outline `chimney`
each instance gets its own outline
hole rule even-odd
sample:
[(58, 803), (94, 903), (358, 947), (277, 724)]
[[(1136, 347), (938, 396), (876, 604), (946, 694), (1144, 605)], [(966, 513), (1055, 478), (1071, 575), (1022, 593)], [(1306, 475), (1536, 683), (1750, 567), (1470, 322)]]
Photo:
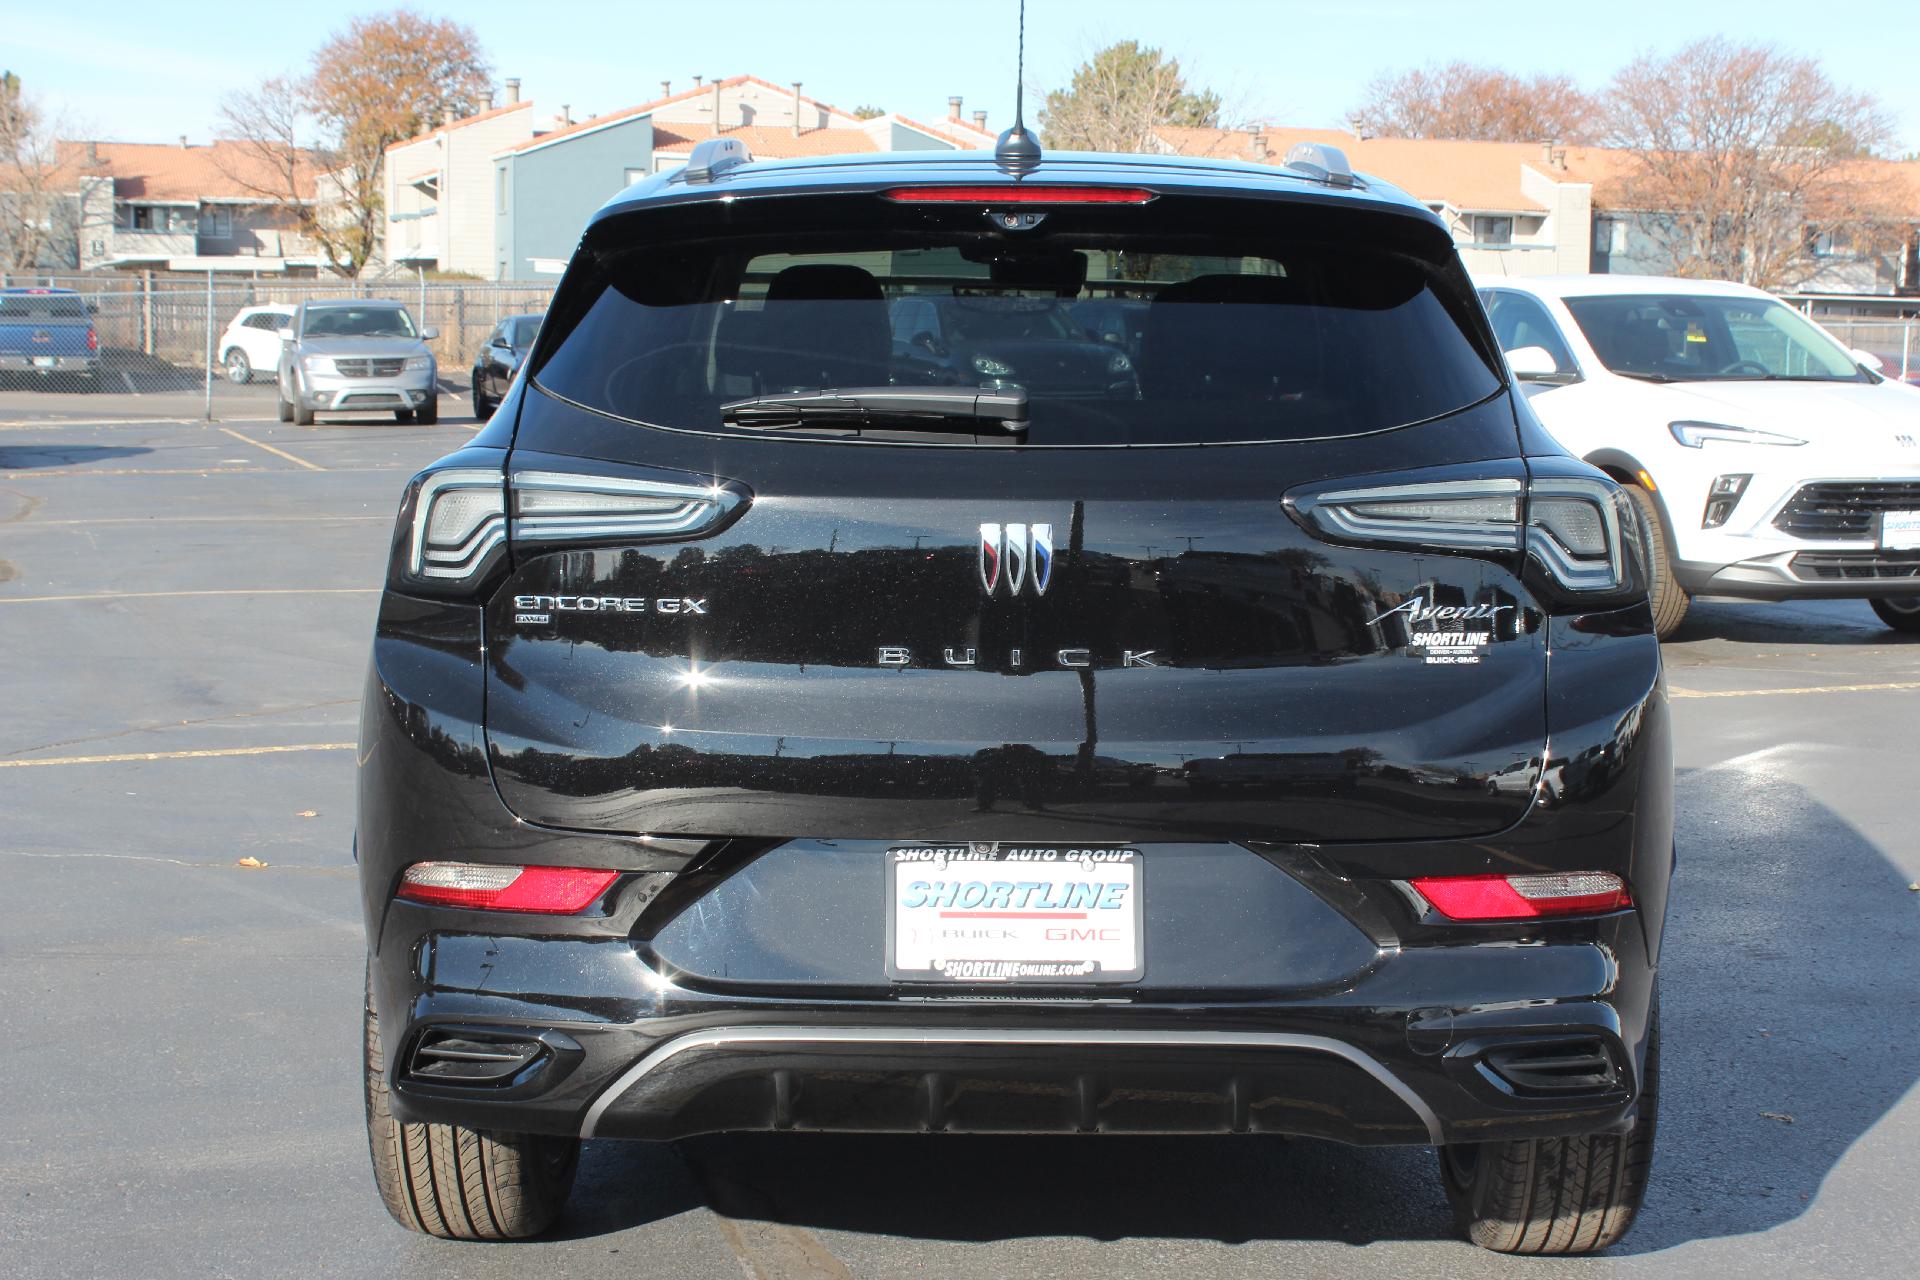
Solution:
[(506, 79), (504, 83), (506, 99), (508, 105), (518, 104), (521, 100), (521, 78), (515, 77)]
[(696, 75), (692, 77), (695, 89), (702, 87), (704, 80), (704, 76)]
[(1565, 172), (1567, 168), (1567, 150), (1563, 147), (1557, 147), (1552, 151), (1551, 166), (1555, 171)]
[(89, 165), (96, 164), (100, 161), (97, 148), (97, 141), (89, 140), (86, 145), (87, 149), (87, 161)]
[(802, 107), (802, 82), (793, 82), (793, 134), (796, 138), (801, 135), (802, 129), (801, 115)]
[(721, 91), (722, 87), (721, 78), (715, 77), (712, 82), (712, 99), (713, 129), (716, 136), (720, 133), (722, 128), (721, 109)]
[(988, 113), (984, 110), (975, 110), (972, 114), (973, 122), (976, 129), (982, 132), (986, 132), (986, 124)]
[(956, 120), (962, 119), (963, 98), (959, 96), (949, 96), (949, 119)]
[(179, 135), (179, 146), (183, 149), (187, 149), (189, 145), (187, 135)]
[(570, 110), (570, 104), (562, 103), (559, 112), (559, 119), (562, 127), (570, 126), (573, 122)]
[(484, 112), (491, 111), (494, 107), (495, 99), (494, 92), (490, 89), (479, 95), (477, 112)]
[(671, 80), (663, 80), (661, 83), (661, 97), (664, 99), (672, 96), (671, 85)]
[(1252, 158), (1257, 162), (1265, 163), (1269, 158), (1269, 143), (1264, 124), (1258, 124), (1253, 127), (1251, 140)]

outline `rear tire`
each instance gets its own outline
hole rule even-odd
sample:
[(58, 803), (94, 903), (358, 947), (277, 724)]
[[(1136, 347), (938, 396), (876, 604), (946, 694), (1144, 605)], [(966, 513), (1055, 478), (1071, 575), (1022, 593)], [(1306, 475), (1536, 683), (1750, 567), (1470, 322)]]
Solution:
[(1920, 596), (1881, 598), (1870, 599), (1869, 603), (1876, 615), (1889, 627), (1905, 633), (1920, 633)]
[(1624, 487), (1639, 509), (1646, 534), (1651, 570), (1650, 593), (1655, 632), (1659, 639), (1665, 640), (1678, 630), (1690, 607), (1690, 597), (1677, 580), (1672, 568), (1667, 539), (1656, 500), (1651, 493), (1637, 484), (1627, 483)]
[(496, 403), (487, 398), (476, 383), (473, 389), (471, 398), (473, 415), (476, 420), (483, 423), (489, 420), (496, 407)]
[(233, 348), (226, 352), (223, 358), (225, 373), (228, 381), (236, 385), (244, 385), (251, 381), (253, 373), (249, 360), (244, 351), (238, 348)]
[(422, 424), (429, 425), (436, 424), (438, 420), (438, 394), (431, 394), (415, 411), (416, 420)]
[(476, 1130), (454, 1125), (400, 1123), (389, 1111), (383, 1049), (369, 987), (364, 1012), (365, 1108), (376, 1185), (392, 1218), (410, 1230), (447, 1239), (479, 1241), (528, 1238), (548, 1228), (562, 1212), (576, 1173), (580, 1143), (577, 1139)]
[(1626, 1133), (1449, 1145), (1438, 1150), (1442, 1179), (1460, 1231), (1474, 1244), (1496, 1252), (1537, 1255), (1582, 1254), (1610, 1247), (1628, 1234), (1644, 1199), (1655, 1143), (1658, 1083), (1657, 1006), (1649, 1032), (1644, 1086), (1632, 1127)]

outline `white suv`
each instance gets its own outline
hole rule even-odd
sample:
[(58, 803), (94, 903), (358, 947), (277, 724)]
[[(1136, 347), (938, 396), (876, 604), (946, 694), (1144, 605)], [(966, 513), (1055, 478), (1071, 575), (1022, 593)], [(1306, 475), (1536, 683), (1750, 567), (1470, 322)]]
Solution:
[(1566, 448), (1625, 482), (1653, 529), (1655, 626), (1663, 638), (1678, 627), (1694, 594), (1764, 599), (1865, 597), (1888, 626), (1920, 632), (1920, 392), (1879, 376), (1877, 358), (1847, 348), (1770, 294), (1740, 285), (1665, 278), (1603, 275), (1504, 279), (1481, 284), (1493, 329), (1539, 420)]
[(290, 323), (296, 308), (290, 304), (271, 304), (245, 307), (235, 314), (221, 335), (217, 348), (222, 366), (228, 379), (235, 384), (246, 384), (259, 374), (271, 374), (278, 366), (281, 344), (280, 331)]

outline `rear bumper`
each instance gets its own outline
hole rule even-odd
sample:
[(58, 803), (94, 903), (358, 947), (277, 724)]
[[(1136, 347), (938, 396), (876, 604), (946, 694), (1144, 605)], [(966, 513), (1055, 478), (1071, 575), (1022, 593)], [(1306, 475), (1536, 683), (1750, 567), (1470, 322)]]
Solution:
[(0, 372), (26, 372), (46, 374), (57, 373), (74, 373), (89, 375), (97, 373), (100, 362), (98, 356), (82, 356), (72, 355), (52, 356), (0, 355)]
[[(496, 948), (486, 992), (385, 972), (391, 1101), (399, 1117), (507, 1131), (660, 1140), (724, 1131), (915, 1133), (1285, 1133), (1366, 1145), (1411, 1145), (1598, 1132), (1626, 1123), (1636, 1102), (1652, 972), (1641, 964), (1619, 972), (1609, 958), (1641, 949), (1631, 912), (1609, 919), (1615, 945), (1410, 950), (1381, 965), (1351, 992), (1315, 999), (1188, 1005), (966, 999), (805, 1002), (719, 998), (679, 989), (634, 959), (561, 941)], [(492, 1037), (561, 1046), (496, 1085), (457, 1086), (416, 1078), (424, 1038), (476, 1029)], [(1603, 1056), (1610, 1074), (1594, 1087), (1560, 1092), (1515, 1085), (1492, 1065), (1530, 1047), (1558, 1052), (1571, 1043)], [(534, 991), (567, 971), (588, 976), (594, 992)], [(617, 999), (607, 980), (621, 969), (645, 990)], [(437, 939), (414, 953), (430, 955), (448, 939)]]

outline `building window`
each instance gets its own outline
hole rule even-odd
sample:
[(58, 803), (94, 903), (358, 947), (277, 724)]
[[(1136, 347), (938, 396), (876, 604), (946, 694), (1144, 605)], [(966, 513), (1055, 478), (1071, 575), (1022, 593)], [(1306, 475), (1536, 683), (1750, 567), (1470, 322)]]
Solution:
[(650, 175), (645, 168), (626, 168), (624, 171), (625, 185), (631, 186), (643, 180)]
[(206, 237), (218, 239), (229, 239), (232, 234), (232, 211), (224, 207), (208, 206), (203, 209), (201, 221), (201, 234)]
[(1481, 245), (1509, 245), (1513, 242), (1514, 220), (1511, 216), (1472, 215), (1471, 224), (1473, 243)]
[(129, 208), (129, 225), (132, 230), (139, 231), (164, 232), (171, 230), (171, 210), (165, 206), (143, 205), (134, 205)]

